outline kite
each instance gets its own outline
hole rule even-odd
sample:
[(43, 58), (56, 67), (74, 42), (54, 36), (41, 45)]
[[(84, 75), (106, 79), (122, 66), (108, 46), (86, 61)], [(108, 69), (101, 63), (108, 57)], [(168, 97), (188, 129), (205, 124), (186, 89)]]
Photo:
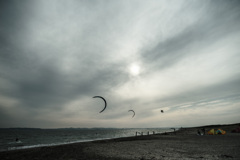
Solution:
[(132, 111), (133, 113), (132, 119), (135, 115), (135, 112), (132, 110), (130, 110), (127, 112)]
[(99, 113), (103, 112), (105, 110), (107, 106), (107, 102), (106, 101), (103, 97), (99, 96), (95, 96), (92, 98), (101, 98), (105, 103), (105, 107), (104, 105), (103, 111), (102, 109)]

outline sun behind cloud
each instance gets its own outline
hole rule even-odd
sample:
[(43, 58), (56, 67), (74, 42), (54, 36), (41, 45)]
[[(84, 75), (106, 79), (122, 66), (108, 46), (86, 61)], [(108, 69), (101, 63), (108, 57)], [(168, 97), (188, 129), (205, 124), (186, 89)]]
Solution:
[(140, 74), (140, 66), (137, 64), (131, 64), (129, 68), (129, 71), (132, 76), (136, 76)]

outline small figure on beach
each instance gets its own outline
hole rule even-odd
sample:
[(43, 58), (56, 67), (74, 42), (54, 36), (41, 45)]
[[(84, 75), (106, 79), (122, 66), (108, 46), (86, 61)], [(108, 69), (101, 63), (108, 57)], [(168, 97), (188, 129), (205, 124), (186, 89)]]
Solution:
[(205, 135), (205, 128), (202, 128), (203, 135)]
[(18, 136), (15, 140), (16, 143), (23, 143), (19, 140)]
[(174, 132), (173, 132), (176, 136), (176, 129), (174, 128), (170, 128), (174, 130)]
[(197, 132), (197, 135), (201, 135), (201, 133), (199, 129)]

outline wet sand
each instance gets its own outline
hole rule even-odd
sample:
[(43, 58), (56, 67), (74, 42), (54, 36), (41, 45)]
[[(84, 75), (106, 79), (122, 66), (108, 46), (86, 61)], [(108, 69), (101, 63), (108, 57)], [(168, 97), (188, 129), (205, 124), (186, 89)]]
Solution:
[(47, 147), (43, 147), (10, 151), (0, 152), (0, 159), (3, 160), (65, 160), (111, 160), (129, 160), (133, 159), (140, 160), (153, 160), (186, 159), (233, 159), (240, 160), (240, 133), (231, 133), (232, 130), (238, 127), (238, 123), (233, 125), (225, 125), (205, 126), (206, 132), (212, 128), (220, 128), (228, 132), (226, 135), (205, 135), (201, 136), (197, 135), (197, 130), (203, 127), (184, 128), (174, 133), (140, 136), (97, 141), (63, 145)]

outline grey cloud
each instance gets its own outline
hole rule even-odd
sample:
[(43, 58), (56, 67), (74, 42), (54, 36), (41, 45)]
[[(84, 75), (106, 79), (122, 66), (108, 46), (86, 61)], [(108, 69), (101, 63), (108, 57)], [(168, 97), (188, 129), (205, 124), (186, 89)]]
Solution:
[(13, 76), (9, 79), (11, 77), (5, 77), (18, 85), (18, 90), (13, 93), (8, 93), (9, 96), (15, 96), (22, 100), (27, 106), (32, 107), (50, 107), (45, 104), (54, 103), (60, 104), (68, 98), (70, 100), (80, 95), (87, 95), (91, 94), (94, 95), (94, 92), (105, 92), (110, 87), (114, 88), (125, 80), (124, 75), (120, 73), (122, 72), (115, 69), (109, 68), (103, 68), (103, 70), (97, 70), (96, 68), (96, 73), (90, 76), (87, 75), (88, 70), (82, 71), (75, 77), (74, 75), (66, 76), (62, 74), (55, 68), (50, 65), (48, 65), (32, 71), (30, 70), (21, 71), (19, 74)]
[[(104, 92), (110, 87), (114, 87), (126, 80), (126, 75), (121, 70), (117, 69), (119, 64), (105, 65), (107, 57), (105, 56), (106, 49), (100, 46), (89, 45), (93, 42), (95, 43), (98, 34), (101, 34), (100, 38), (104, 36), (104, 26), (102, 27), (98, 25), (104, 16), (100, 16), (96, 25), (91, 24), (86, 29), (90, 30), (86, 32), (80, 37), (74, 41), (78, 40), (82, 49), (78, 55), (73, 55), (77, 62), (75, 74), (65, 74), (61, 72), (58, 59), (61, 59), (61, 53), (60, 49), (64, 47), (69, 47), (69, 51), (71, 51), (71, 46), (56, 46), (60, 48), (58, 49), (48, 45), (38, 44), (45, 48), (27, 48), (28, 42), (24, 42), (25, 46), (21, 46), (22, 42), (26, 41), (27, 33), (27, 28), (24, 23), (25, 21), (32, 20), (38, 16), (33, 14), (33, 18), (27, 15), (26, 13), (31, 14), (35, 12), (28, 8), (32, 4), (27, 5), (15, 1), (11, 3), (10, 2), (3, 5), (4, 10), (1, 10), (3, 13), (2, 19), (5, 25), (1, 29), (2, 38), (1, 43), (1, 78), (6, 79), (17, 85), (17, 90), (12, 91), (10, 90), (1, 91), (4, 95), (17, 97), (22, 102), (22, 107), (31, 108), (41, 108), (61, 106), (60, 104), (65, 103), (74, 99), (80, 95), (94, 95), (95, 93)], [(93, 7), (98, 5), (85, 4), (84, 7)], [(98, 17), (94, 12), (91, 15)], [(15, 38), (10, 38), (12, 37), (9, 35), (16, 36)], [(99, 5), (103, 7), (104, 3)], [(101, 38), (97, 41), (101, 42)], [(76, 46), (76, 42), (72, 44)]]
[(184, 30), (178, 34), (156, 45), (154, 48), (145, 50), (143, 49), (141, 54), (142, 60), (147, 63), (152, 62), (150, 63), (154, 68), (158, 69), (168, 67), (176, 63), (186, 56), (194, 54), (196, 52), (214, 44), (229, 35), (233, 34), (238, 33), (240, 25), (239, 21), (240, 17), (240, 13), (239, 11), (240, 7), (239, 2), (233, 1), (229, 3), (223, 1), (219, 3), (213, 3), (205, 8), (205, 15), (203, 15), (193, 24), (189, 26), (186, 26)]
[(218, 84), (213, 85), (209, 87), (203, 87), (197, 90), (185, 91), (183, 91), (180, 93), (172, 96), (157, 100), (155, 103), (159, 104), (159, 106), (165, 106), (169, 107), (170, 106), (172, 111), (173, 110), (180, 109), (182, 105), (190, 105), (195, 108), (198, 104), (202, 103), (206, 103), (219, 100), (222, 101), (226, 101), (230, 98), (232, 102), (237, 101), (240, 95), (240, 82), (239, 78), (237, 78), (232, 80)]

